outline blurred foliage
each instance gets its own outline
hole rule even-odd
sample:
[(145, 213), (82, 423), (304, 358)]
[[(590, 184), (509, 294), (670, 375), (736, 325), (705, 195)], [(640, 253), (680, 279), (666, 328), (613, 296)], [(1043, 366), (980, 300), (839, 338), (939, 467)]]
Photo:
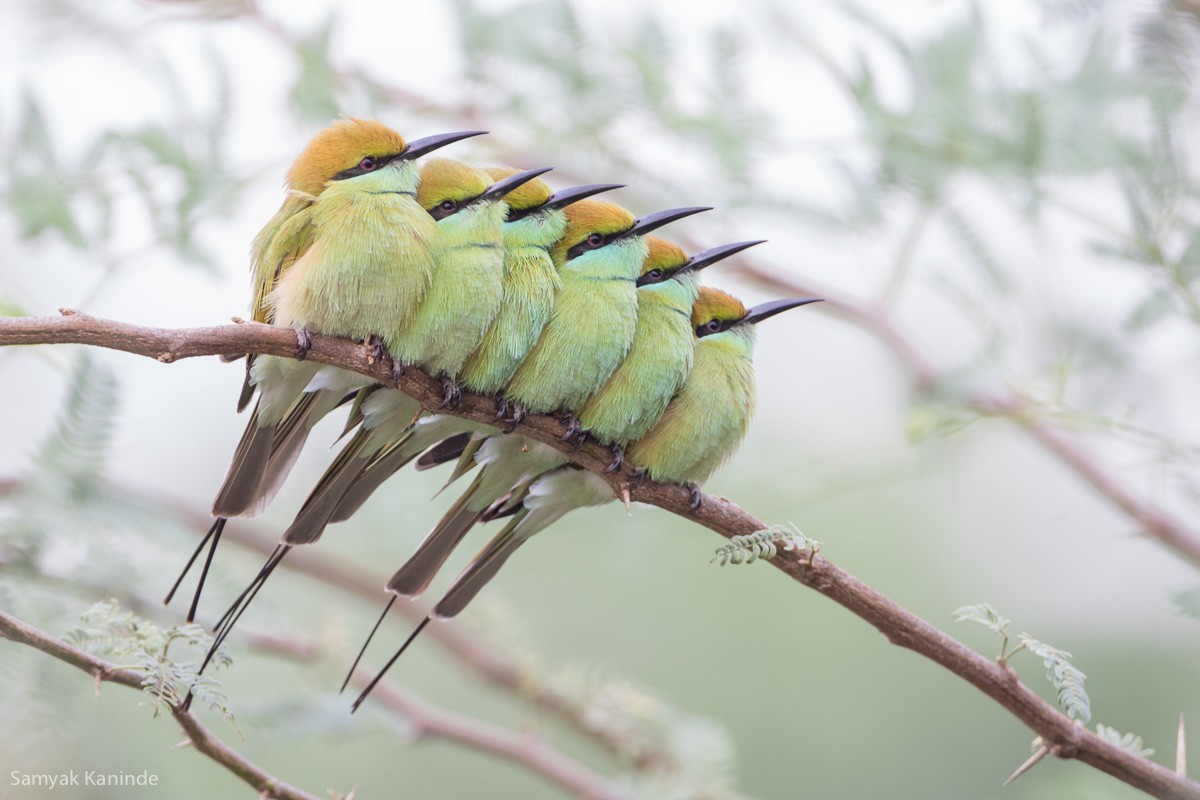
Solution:
[[(199, 625), (192, 623), (163, 629), (125, 609), (113, 598), (95, 604), (81, 615), (82, 625), (68, 630), (64, 637), (67, 642), (95, 655), (116, 657), (118, 666), (132, 668), (144, 674), (143, 689), (152, 698), (146, 702), (155, 717), (182, 703), (189, 693), (203, 706), (217, 712), (232, 723), (234, 718), (228, 699), (211, 676), (198, 674), (199, 660), (182, 661), (169, 657), (172, 644), (179, 643), (201, 654), (207, 652), (213, 643), (213, 636)], [(211, 662), (214, 670), (229, 666), (232, 662), (226, 648), (222, 644), (214, 653)]]

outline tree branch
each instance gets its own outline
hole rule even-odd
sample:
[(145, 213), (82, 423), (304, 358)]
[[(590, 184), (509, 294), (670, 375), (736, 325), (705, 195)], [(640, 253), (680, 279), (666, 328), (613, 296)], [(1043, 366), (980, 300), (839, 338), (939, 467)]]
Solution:
[[(321, 800), (315, 796), (277, 779), (231, 748), (214, 735), (191, 713), (172, 706), (172, 714), (196, 750), (222, 766), (259, 792), (261, 797), (282, 800)], [(111, 682), (141, 691), (143, 677), (139, 671), (113, 664), (48, 635), (0, 610), (0, 637), (39, 650), (92, 675), (98, 683)]]
[[(632, 794), (551, 747), (545, 740), (533, 733), (515, 731), (436, 706), (403, 688), (382, 684), (373, 690), (373, 697), (381, 707), (403, 718), (410, 726), (414, 740), (435, 739), (457, 744), (518, 764), (566, 789), (572, 796), (592, 800), (630, 800)], [(301, 662), (310, 662), (320, 654), (320, 648), (314, 643), (261, 632), (248, 632), (247, 636), (255, 648)], [(360, 664), (352, 676), (350, 684), (360, 689), (365, 688), (378, 670), (374, 667)]]
[[(879, 630), (890, 642), (925, 656), (985, 693), (1044, 739), (1058, 757), (1079, 760), (1156, 797), (1200, 799), (1200, 784), (1106, 741), (1077, 725), (1019, 681), (1012, 670), (994, 663), (881, 595), (824, 557), (808, 551), (784, 551), (768, 562), (785, 574), (838, 603)], [(47, 343), (85, 343), (153, 357), (166, 363), (184, 357), (244, 352), (293, 357), (297, 346), (293, 330), (253, 324), (175, 330), (145, 328), (64, 311), (63, 318), (0, 318), (0, 345)], [(628, 471), (605, 474), (609, 451), (591, 442), (575, 452), (559, 439), (566, 427), (552, 416), (531, 416), (517, 427), (521, 433), (563, 451), (573, 462), (604, 477), (617, 493), (628, 491), (631, 499), (652, 504), (699, 523), (728, 538), (762, 530), (769, 527), (730, 501), (705, 495), (700, 510), (690, 513), (687, 488), (648, 481), (633, 489)], [(450, 412), (439, 410), (442, 396), (441, 383), (412, 368), (400, 379), (400, 387), (426, 408), (486, 423), (494, 419), (495, 403), (488, 397), (464, 394), (461, 404)], [(308, 359), (361, 373), (382, 383), (391, 383), (390, 362), (370, 362), (368, 349), (345, 340), (314, 335)]]

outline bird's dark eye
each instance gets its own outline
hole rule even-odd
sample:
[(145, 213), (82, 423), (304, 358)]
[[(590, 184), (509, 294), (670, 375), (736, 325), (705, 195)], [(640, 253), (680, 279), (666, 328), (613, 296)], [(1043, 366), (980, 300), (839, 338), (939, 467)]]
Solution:
[(718, 332), (721, 328), (721, 324), (720, 320), (716, 319), (711, 319), (705, 326), (706, 329), (711, 332)]
[(602, 234), (596, 233), (592, 233), (587, 238), (587, 243), (594, 248), (601, 246), (604, 242), (605, 238)]
[(439, 206), (443, 211), (452, 211), (456, 209), (457, 205), (455, 201), (448, 199), (441, 202)]
[(660, 279), (662, 277), (663, 273), (661, 269), (654, 269), (647, 273), (647, 277), (656, 280)]
[(377, 166), (377, 162), (375, 158), (367, 156), (363, 158), (359, 163), (359, 168), (364, 171), (373, 171)]

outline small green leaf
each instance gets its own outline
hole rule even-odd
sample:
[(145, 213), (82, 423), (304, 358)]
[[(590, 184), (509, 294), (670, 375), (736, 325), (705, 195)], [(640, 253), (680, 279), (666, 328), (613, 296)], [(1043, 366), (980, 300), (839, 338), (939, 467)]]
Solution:
[(1011, 620), (1001, 617), (996, 610), (986, 603), (961, 606), (952, 613), (956, 622), (972, 622), (980, 625), (997, 634), (1006, 635)]

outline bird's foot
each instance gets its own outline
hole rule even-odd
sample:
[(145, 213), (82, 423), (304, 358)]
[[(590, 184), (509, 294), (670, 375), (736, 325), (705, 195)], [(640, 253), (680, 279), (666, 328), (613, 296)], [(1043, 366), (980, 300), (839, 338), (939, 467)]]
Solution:
[(625, 459), (623, 450), (618, 444), (613, 444), (610, 448), (612, 455), (612, 461), (604, 470), (605, 474), (616, 472), (620, 470), (624, 464)]
[(697, 511), (701, 508), (703, 500), (703, 494), (699, 486), (694, 483), (687, 483), (683, 485), (688, 489), (690, 494), (689, 511), (693, 513)]
[(392, 388), (398, 388), (400, 380), (400, 378), (404, 376), (407, 370), (406, 365), (398, 358), (393, 358), (392, 363), (391, 372)]
[(519, 402), (515, 402), (502, 399), (500, 402), (504, 404), (505, 412), (505, 416), (501, 418), (508, 423), (508, 427), (504, 428), (504, 433), (509, 434), (513, 433), (516, 429), (517, 425), (525, 419), (528, 412), (525, 406)]
[(368, 363), (371, 364), (382, 361), (386, 354), (386, 350), (382, 339), (379, 335), (371, 334), (363, 344), (369, 346), (370, 350), (368, 357)]
[(507, 399), (501, 396), (496, 399), (496, 412), (494, 418), (496, 421), (505, 420), (509, 412), (509, 403)]
[(295, 332), (297, 340), (297, 347), (296, 358), (301, 361), (306, 359), (312, 347), (312, 337), (308, 330), (301, 328), (296, 328)]
[(586, 439), (588, 435), (582, 428), (578, 418), (571, 414), (565, 414), (563, 417), (566, 427), (565, 432), (559, 437), (561, 441), (573, 443), (573, 450), (578, 450)]
[(462, 391), (461, 387), (452, 378), (444, 376), (440, 379), (443, 387), (443, 401), (441, 405), (442, 408), (454, 408), (458, 406), (461, 399)]
[(648, 475), (647, 469), (642, 468), (635, 468), (631, 470), (630, 476), (629, 487), (631, 491), (635, 491), (639, 489), (645, 481)]

